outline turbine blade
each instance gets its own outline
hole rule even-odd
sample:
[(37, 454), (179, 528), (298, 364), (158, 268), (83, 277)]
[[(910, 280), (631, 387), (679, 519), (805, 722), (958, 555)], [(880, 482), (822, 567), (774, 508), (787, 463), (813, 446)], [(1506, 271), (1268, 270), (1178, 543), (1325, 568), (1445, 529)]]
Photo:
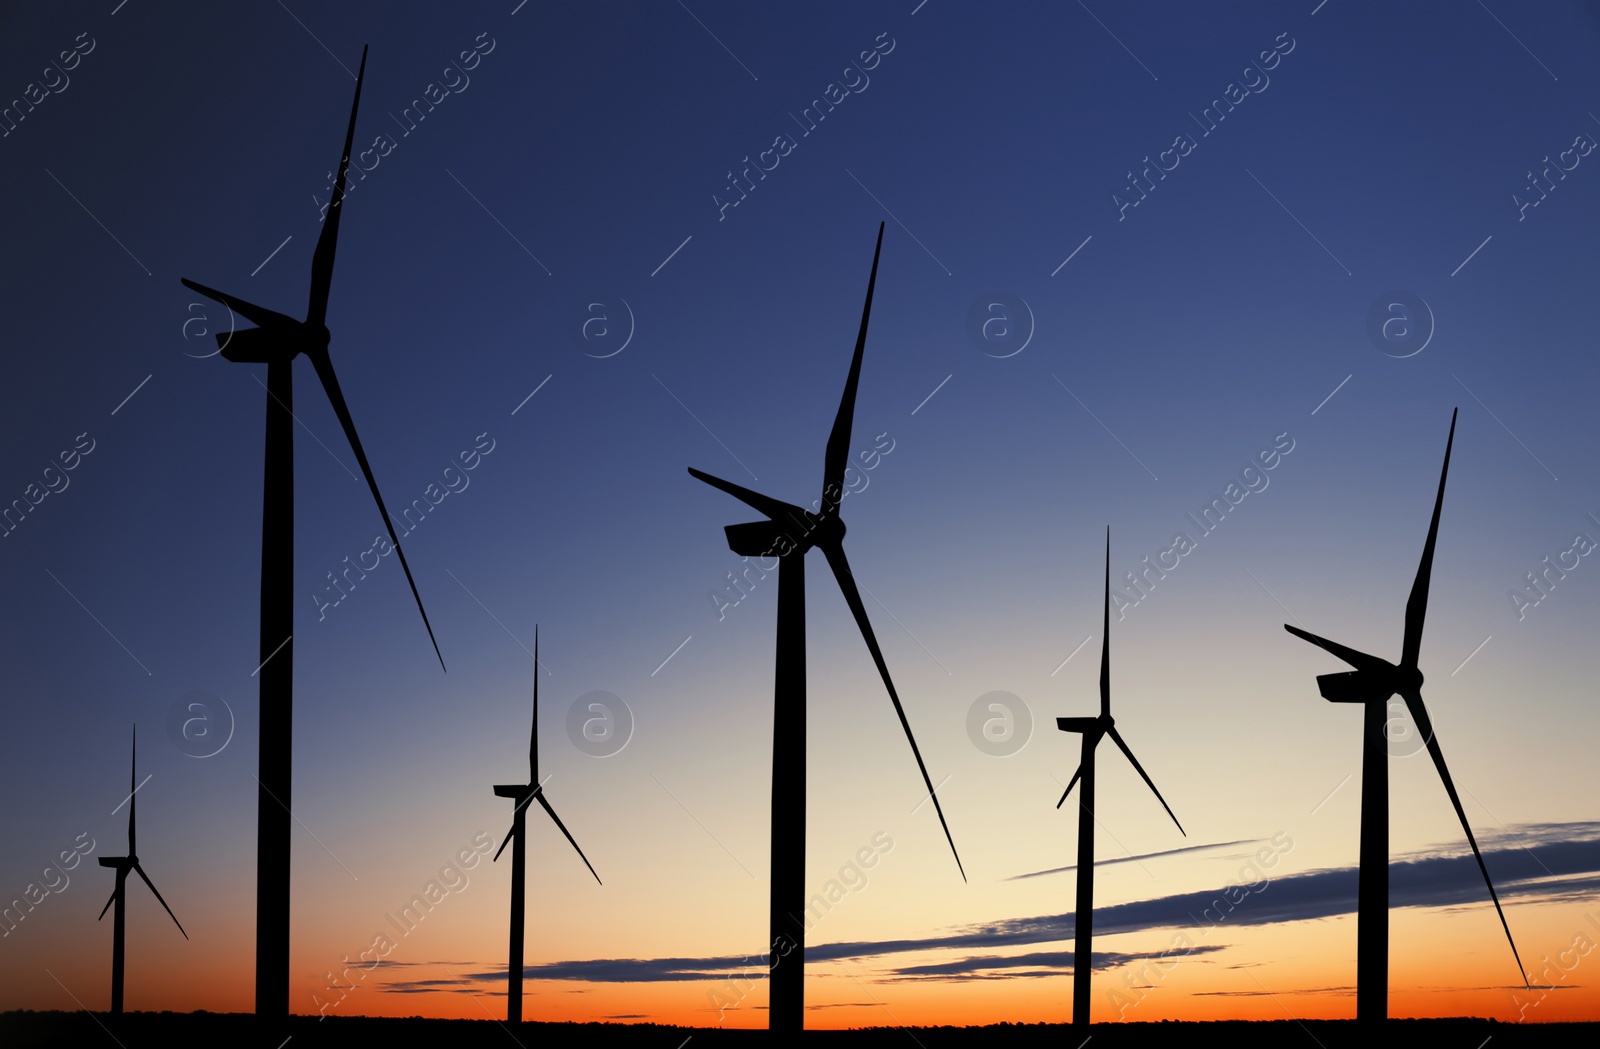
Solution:
[(1423, 553), (1406, 609), (1404, 641), (1401, 666), (1416, 667), (1419, 654), (1429, 593), (1431, 571), (1456, 419), (1454, 410), (1434, 509)]
[(1100, 676), (1101, 716), (1109, 717), (1110, 692), (1109, 687), (1109, 613), (1110, 609), (1109, 576), (1110, 567), (1109, 558), (1109, 527), (1108, 525), (1106, 540), (1105, 593), (1102, 657)]
[(1426, 741), (1426, 745), (1465, 833), (1483, 877), (1518, 966), (1527, 988), (1528, 980), (1484, 860), (1466, 817), (1419, 691), (1411, 691), (1402, 694), (1415, 725)]
[(177, 926), (187, 941), (187, 934), (152, 882), (136, 861), (133, 865), (133, 869), (147, 885)]
[(1108, 733), (1152, 791), (1171, 817), (1181, 833), (1186, 837), (1186, 833), (1168, 805), (1115, 727), (1111, 727)]
[(184, 278), (182, 282), (185, 286), (215, 301), (226, 305), (236, 313), (262, 328), (281, 330), (287, 327), (298, 328), (302, 327), (301, 322), (296, 319)]
[[(503, 852), (507, 844), (511, 842), (515, 836), (516, 832), (515, 822), (504, 838), (499, 848), (492, 859), (492, 862), (497, 861), (501, 852)], [(521, 808), (522, 803), (519, 803), (518, 808)]]
[(446, 669), (410, 569), (359, 438), (326, 349), (322, 348), (308, 353), (361, 468), (384, 522), (395, 551), (398, 555), (415, 600), (442, 669)]
[(785, 522), (792, 517), (804, 525), (804, 514), (800, 508), (708, 474), (690, 467), (687, 471), (694, 477), (733, 496), (774, 521)]
[(538, 784), (537, 729), (538, 693), (538, 676), (540, 668), (538, 660), (538, 649), (539, 645), (538, 624), (536, 624), (534, 656), (536, 665), (533, 698), (532, 726), (530, 734), (530, 783)]
[(950, 846), (964, 882), (965, 874), (932, 782), (914, 738), (910, 725), (894, 686), (841, 545), (835, 540), (822, 545), (823, 551), (887, 689), (897, 715), (904, 730)]
[(603, 884), (571, 834), (564, 825), (541, 790), (537, 795), (537, 799), (576, 851), (598, 883)]
[(1323, 648), (1357, 669), (1379, 672), (1393, 669), (1393, 665), (1380, 658), (1366, 654), (1292, 626), (1285, 624), (1285, 629), (1292, 634)]
[(323, 221), (323, 227), (313, 256), (310, 298), (306, 324), (312, 327), (324, 327), (333, 271), (338, 229), (345, 193), (353, 143), (353, 138), (368, 49), (364, 46), (347, 130), (347, 134), (328, 210)]
[(116, 901), (118, 894), (117, 890), (114, 890), (107, 903), (100, 913), (97, 921), (103, 918), (106, 912), (111, 907), (112, 903)]
[(1081, 777), (1083, 770), (1081, 762), (1080, 765), (1073, 775), (1056, 806), (1059, 809)]
[(136, 806), (137, 802), (136, 771), (136, 725), (133, 730), (130, 766), (129, 825), (129, 845), (128, 856), (137, 858), (136, 839)]
[(847, 380), (839, 408), (826, 448), (821, 512), (825, 514), (835, 511), (842, 500), (844, 479), (850, 453), (850, 441), (857, 390), (874, 290), (883, 233), (884, 225), (881, 221), (857, 340)]

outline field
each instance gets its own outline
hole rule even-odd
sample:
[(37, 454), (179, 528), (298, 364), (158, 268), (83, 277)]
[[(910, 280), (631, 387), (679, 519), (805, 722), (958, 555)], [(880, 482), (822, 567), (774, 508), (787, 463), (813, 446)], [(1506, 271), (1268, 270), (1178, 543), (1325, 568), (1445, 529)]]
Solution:
[[(771, 1044), (773, 1038), (765, 1031), (735, 1031), (654, 1025), (523, 1023), (516, 1031), (496, 1021), (358, 1017), (292, 1018), (287, 1026), (269, 1035), (256, 1031), (253, 1016), (245, 1014), (131, 1013), (115, 1021), (103, 1014), (22, 1011), (0, 1014), (0, 1043), (10, 1049), (41, 1046), (94, 1046), (163, 1047), (175, 1045), (301, 1047), (310, 1046), (456, 1047), (613, 1046), (643, 1049), (750, 1047)], [(1088, 1035), (1096, 1049), (1220, 1045), (1235, 1049), (1254, 1047), (1355, 1047), (1373, 1038), (1352, 1021), (1286, 1020), (1265, 1022), (1127, 1023), (1093, 1026)], [(1503, 1024), (1489, 1019), (1390, 1020), (1380, 1035), (1386, 1040), (1445, 1049), (1484, 1049), (1491, 1040), (1494, 1048), (1594, 1045), (1600, 1024)], [(1085, 1038), (1065, 1025), (1000, 1024), (981, 1027), (887, 1028), (808, 1031), (804, 1038), (809, 1045), (835, 1047), (918, 1046), (929, 1049), (997, 1044), (1078, 1048)]]

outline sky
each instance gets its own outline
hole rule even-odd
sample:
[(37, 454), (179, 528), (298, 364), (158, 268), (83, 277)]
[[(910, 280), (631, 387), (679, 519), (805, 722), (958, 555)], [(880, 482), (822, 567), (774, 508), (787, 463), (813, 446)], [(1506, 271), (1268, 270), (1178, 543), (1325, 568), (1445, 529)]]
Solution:
[[(1593, 625), (1600, 614), (1593, 283), (1600, 252), (1600, 16), (1584, 5), (1316, 3), (790, 4), (205, 5), (102, 1), (0, 10), (5, 410), (0, 415), (0, 672), (6, 684), (0, 823), (0, 1009), (108, 1008), (111, 874), (95, 860), (126, 854), (130, 737), (138, 731), (139, 857), (189, 939), (138, 882), (129, 891), (127, 1009), (252, 1010), (264, 368), (218, 357), (215, 336), (247, 324), (179, 283), (186, 277), (299, 317), (363, 50), (369, 49), (328, 319), (333, 364), (390, 511), (413, 508), (401, 539), (447, 669), (441, 669), (401, 571), (373, 543), (384, 526), (309, 363), (296, 361), (292, 1011), (312, 1015), (503, 1016), (510, 870), (492, 857), (512, 816), (493, 784), (524, 782), (532, 686), (538, 672), (540, 776), (603, 885), (538, 811), (529, 819), (526, 1017), (764, 1027), (770, 834), (805, 834), (807, 895), (825, 899), (808, 933), (807, 1022), (813, 1028), (1068, 1020), (1078, 810), (1056, 806), (1080, 747), (1050, 719), (1096, 712), (1106, 531), (1110, 528), (1112, 693), (1118, 727), (1184, 826), (1181, 835), (1120, 754), (1100, 752), (1093, 1020), (1353, 1017), (1361, 715), (1320, 699), (1314, 677), (1345, 666), (1282, 630), (1286, 622), (1394, 660), (1453, 413), (1459, 409), (1420, 661), (1430, 713), (1534, 990), (1525, 988), (1443, 787), (1400, 710), (1391, 757), (1391, 1015), (1600, 1019), (1600, 825)], [(851, 441), (846, 549), (968, 877), (963, 882), (867, 648), (819, 557), (809, 566), (806, 826), (770, 826), (775, 570), (729, 552), (722, 528), (754, 512), (686, 473), (690, 466), (804, 506), (821, 496), (822, 451), (839, 404), (880, 222), (885, 231)]]

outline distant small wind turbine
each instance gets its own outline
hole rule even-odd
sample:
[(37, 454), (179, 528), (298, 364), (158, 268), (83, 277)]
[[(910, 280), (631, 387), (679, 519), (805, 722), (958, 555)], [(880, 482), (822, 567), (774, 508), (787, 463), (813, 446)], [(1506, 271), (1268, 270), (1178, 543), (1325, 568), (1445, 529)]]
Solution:
[(1322, 647), (1357, 670), (1317, 676), (1320, 695), (1332, 702), (1364, 704), (1363, 737), (1367, 744), (1363, 752), (1357, 929), (1357, 1019), (1366, 1022), (1382, 1021), (1388, 1016), (1388, 876), (1389, 850), (1387, 701), (1395, 694), (1401, 695), (1434, 763), (1472, 849), (1526, 986), (1527, 978), (1489, 874), (1461, 804), (1421, 695), (1422, 676), (1418, 663), (1436, 541), (1456, 419), (1454, 410), (1436, 500), (1425, 546), (1406, 609), (1402, 658), (1398, 666), (1285, 624), (1286, 631)]
[(113, 916), (113, 945), (111, 1014), (117, 1016), (123, 1014), (125, 958), (125, 894), (127, 877), (130, 871), (137, 873), (164, 908), (187, 940), (186, 933), (140, 864), (136, 844), (136, 732), (135, 728), (130, 775), (128, 838), (128, 854), (123, 857), (101, 857), (98, 862), (101, 866), (112, 868), (116, 871), (115, 890), (97, 919), (103, 919), (107, 909), (115, 905)]
[(1080, 765), (1057, 804), (1058, 810), (1081, 778), (1078, 836), (1076, 911), (1074, 926), (1073, 995), (1073, 1024), (1085, 1027), (1089, 1024), (1092, 956), (1096, 747), (1103, 737), (1109, 736), (1150, 788), (1184, 836), (1183, 828), (1116, 728), (1110, 709), (1109, 666), (1109, 613), (1111, 605), (1109, 590), (1109, 532), (1107, 528), (1105, 604), (1100, 682), (1101, 711), (1097, 717), (1062, 717), (1056, 719), (1059, 730), (1082, 734)]
[[(806, 673), (804, 557), (813, 546), (822, 550), (884, 682), (964, 881), (965, 876), (934, 788), (889, 673), (842, 546), (846, 529), (839, 513), (849, 455), (853, 416), (884, 227), (881, 222), (856, 345), (842, 399), (826, 447), (820, 513), (814, 513), (691, 468), (689, 474), (735, 497), (765, 515), (768, 520), (725, 526), (729, 549), (743, 556), (775, 556), (779, 559), (775, 667), (773, 771), (771, 798), (771, 878), (769, 916), (769, 1029), (796, 1032), (804, 1029), (804, 952), (806, 785)], [(794, 941), (789, 961), (780, 966), (779, 942)]]
[(532, 725), (529, 750), (530, 776), (528, 783), (519, 785), (494, 785), (495, 796), (515, 799), (513, 825), (493, 858), (496, 862), (508, 843), (512, 845), (512, 881), (508, 973), (508, 1022), (519, 1023), (522, 1019), (523, 975), (525, 907), (525, 815), (528, 804), (535, 799), (539, 802), (576, 851), (598, 883), (602, 884), (592, 866), (545, 796), (538, 775), (537, 717), (538, 705), (538, 629), (536, 625), (534, 656), (535, 660)]

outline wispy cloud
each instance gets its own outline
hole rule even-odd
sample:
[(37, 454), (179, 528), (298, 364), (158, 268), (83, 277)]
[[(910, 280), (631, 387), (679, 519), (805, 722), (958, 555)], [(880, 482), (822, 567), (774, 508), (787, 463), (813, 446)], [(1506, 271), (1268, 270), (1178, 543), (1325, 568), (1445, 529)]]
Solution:
[(874, 1008), (881, 1007), (882, 1002), (843, 1002), (839, 1003), (827, 1003), (813, 1004), (805, 1006), (807, 1011), (815, 1011), (833, 1008)]
[[(947, 981), (1055, 977), (1073, 972), (1073, 953), (1069, 951), (1051, 951), (1014, 955), (993, 955), (971, 956), (957, 960), (896, 968), (892, 971), (895, 978)], [(1145, 955), (1095, 951), (1092, 966), (1097, 969), (1113, 968), (1144, 959)], [(1226, 949), (1224, 944), (1192, 947), (1185, 952), (1185, 958)]]
[[(1106, 935), (1172, 930), (1255, 927), (1353, 914), (1357, 904), (1357, 868), (1353, 866), (1281, 875), (1249, 885), (1235, 885), (1097, 908), (1096, 933)], [(933, 936), (811, 945), (804, 950), (807, 962), (883, 957), (914, 952), (960, 951), (964, 957), (887, 969), (894, 978), (922, 980), (986, 980), (1039, 978), (1071, 971), (1071, 953), (1057, 950), (1011, 955), (988, 953), (1003, 948), (1071, 942), (1074, 934), (1073, 913), (1003, 919), (953, 928)], [(1540, 902), (1600, 899), (1600, 821), (1510, 826), (1481, 836), (1483, 855), (1500, 896), (1507, 901)], [(563, 961), (524, 967), (527, 979), (623, 983), (766, 978), (765, 955), (696, 958), (606, 959)], [(1475, 861), (1464, 847), (1451, 845), (1423, 849), (1390, 863), (1391, 907), (1445, 907), (1486, 906), (1490, 903)], [(1095, 953), (1095, 966), (1111, 968), (1143, 959), (1144, 954)], [(447, 989), (448, 980), (421, 980), (391, 985), (397, 993)], [(465, 978), (483, 984), (505, 979), (505, 968), (468, 972)], [(1240, 840), (1150, 854), (1141, 859), (1249, 843)], [(1350, 988), (1330, 987), (1273, 993), (1282, 994), (1346, 994)], [(1224, 944), (1190, 947), (1186, 956), (1223, 950)], [(1256, 991), (1206, 993), (1250, 996)]]
[[(1248, 839), (1203, 845), (1189, 846), (1168, 850), (1096, 861), (1094, 865), (1096, 869), (1126, 863), (1231, 847), (1242, 845), (1252, 845), (1266, 839)], [(1054, 874), (1074, 871), (1078, 868), (1075, 864), (1016, 875), (1002, 880), (1011, 881), (1020, 880)]]
[(1197, 997), (1211, 996), (1222, 997), (1282, 997), (1315, 995), (1354, 996), (1356, 992), (1355, 986), (1331, 986), (1329, 987), (1274, 991), (1260, 990), (1236, 990), (1192, 992)]
[[(727, 979), (736, 976), (743, 979), (760, 979), (768, 976), (768, 965), (765, 957), (726, 956), (709, 958), (607, 959), (562, 962), (525, 966), (524, 973), (527, 979), (579, 980), (589, 982), (667, 982)], [(497, 973), (467, 973), (467, 979), (504, 979), (504, 969)]]

